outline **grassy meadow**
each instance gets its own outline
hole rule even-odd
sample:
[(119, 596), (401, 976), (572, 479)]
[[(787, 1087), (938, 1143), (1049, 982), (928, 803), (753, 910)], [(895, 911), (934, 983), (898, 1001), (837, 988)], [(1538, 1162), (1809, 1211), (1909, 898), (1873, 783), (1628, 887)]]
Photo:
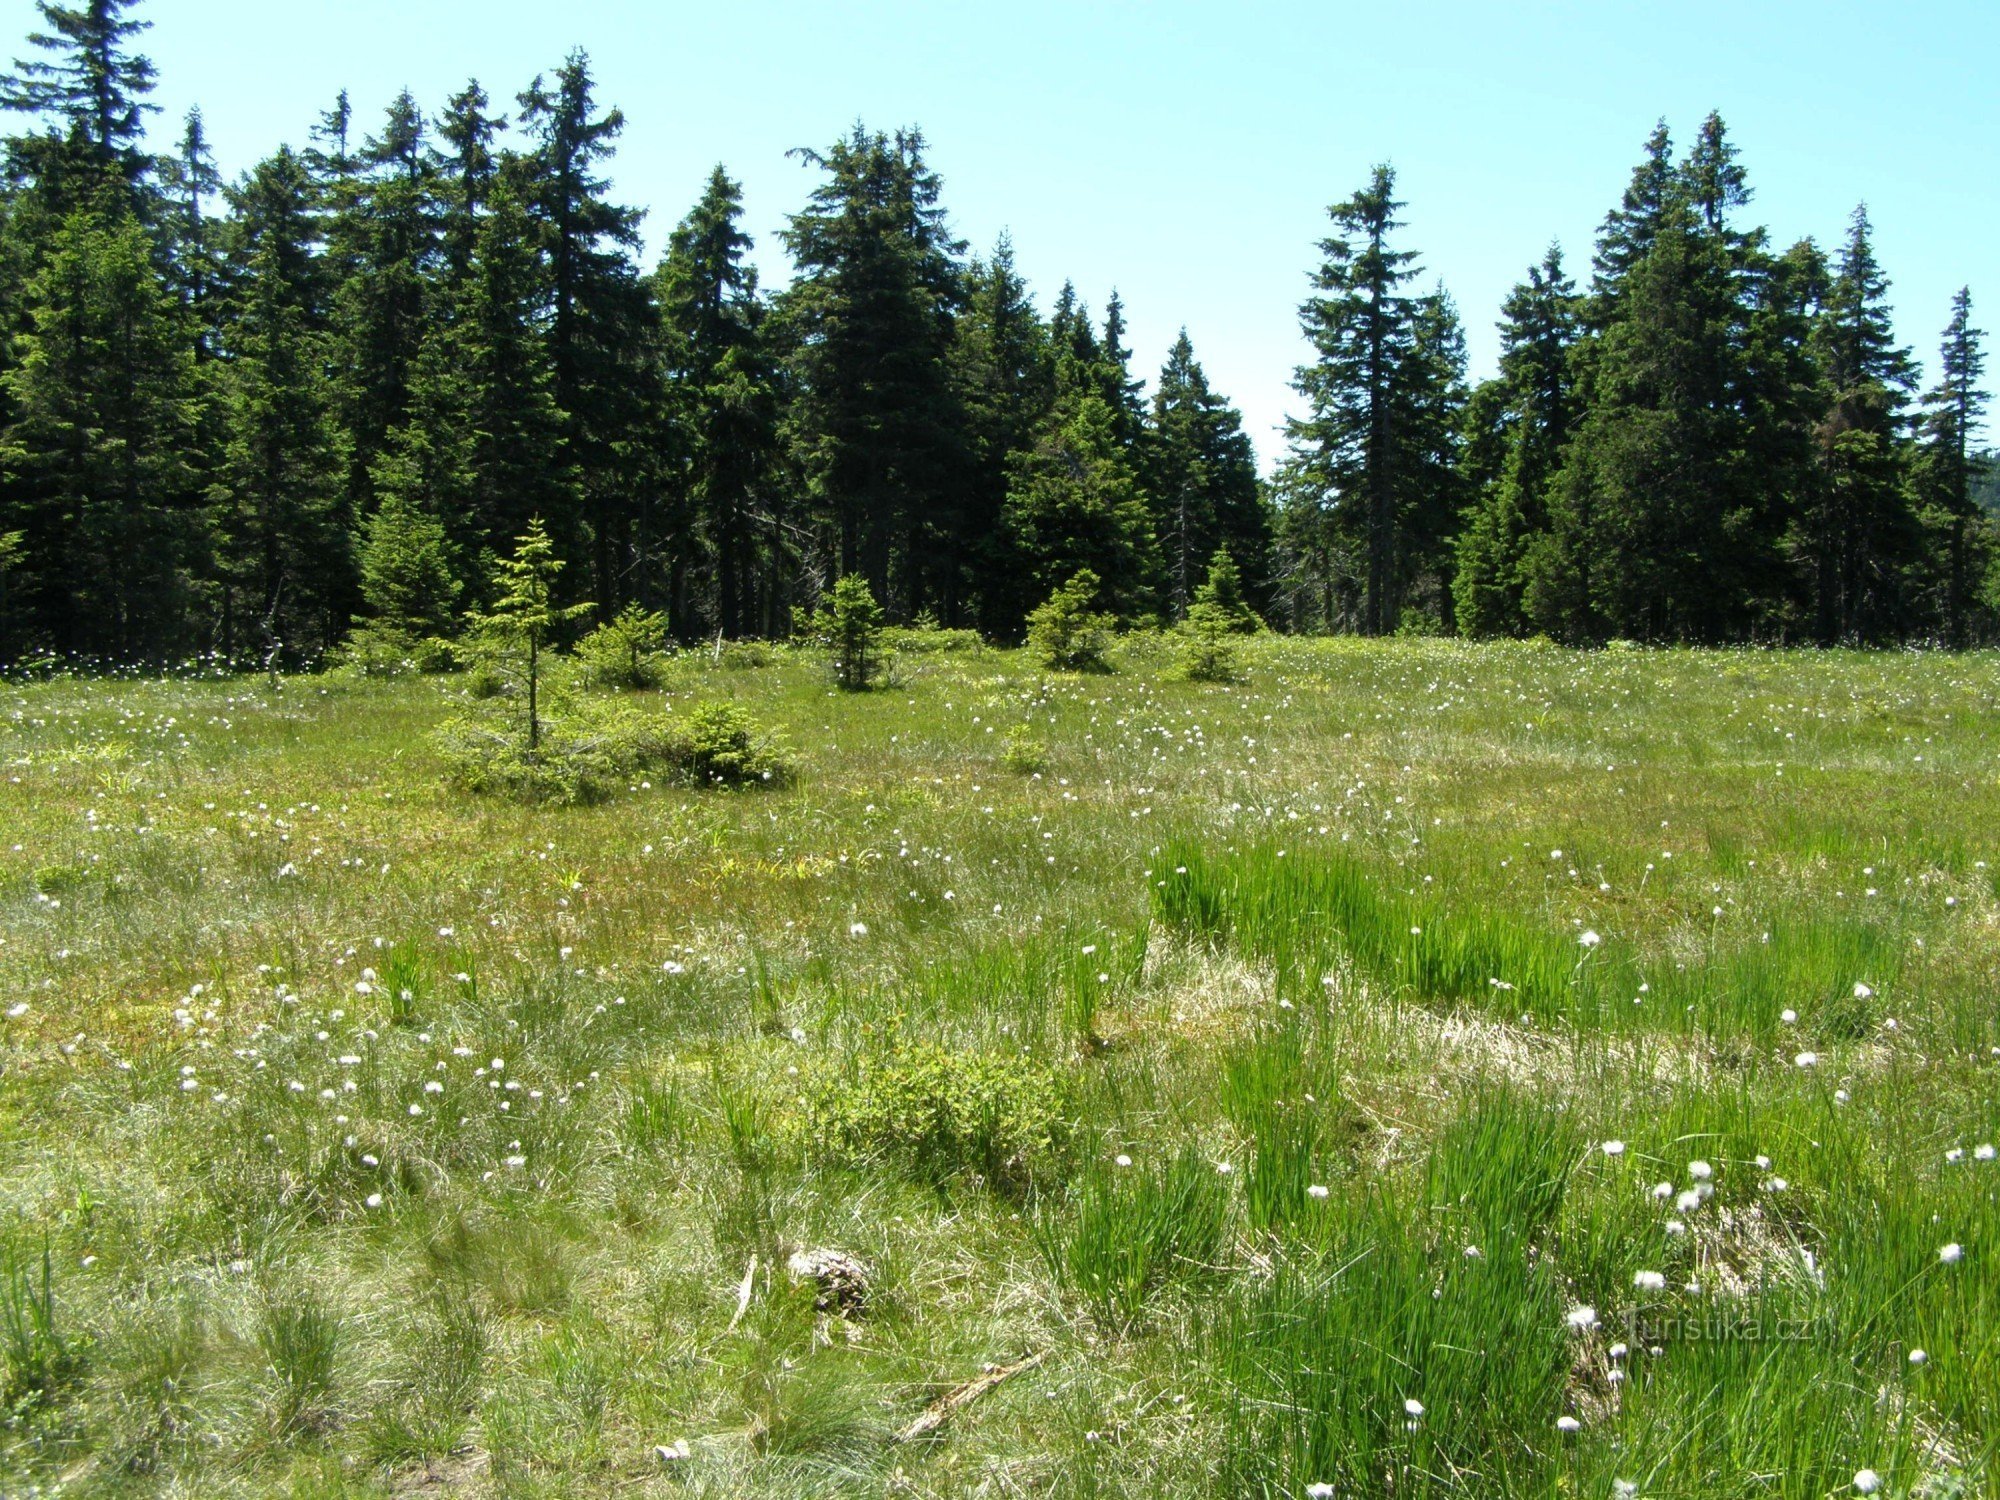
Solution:
[[(790, 746), (791, 780), (734, 791), (637, 782), (595, 806), (533, 808), (446, 790), (431, 731), (467, 708), (459, 679), (64, 680), (0, 685), (0, 1487), (6, 1496), (1674, 1496), (2000, 1496), (2000, 659), (1992, 655), (1722, 653), (1256, 639), (1234, 685), (1179, 681), (1168, 645), (1134, 637), (1109, 675), (1049, 675), (1015, 651), (906, 650), (881, 690), (838, 694), (820, 656), (773, 647), (684, 654), (637, 706), (670, 717), (734, 701)], [(853, 1286), (794, 1269), (813, 1250), (851, 1257)]]

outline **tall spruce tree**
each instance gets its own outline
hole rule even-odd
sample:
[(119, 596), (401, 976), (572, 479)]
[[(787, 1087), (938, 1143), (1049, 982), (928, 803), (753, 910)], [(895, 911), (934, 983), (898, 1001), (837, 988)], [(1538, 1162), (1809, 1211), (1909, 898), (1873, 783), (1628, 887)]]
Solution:
[(348, 442), (337, 421), (337, 394), (328, 373), (334, 361), (311, 180), (302, 160), (283, 148), (235, 191), (237, 280), (227, 385), (227, 442), (215, 495), (223, 577), (221, 639), (225, 650), (307, 657), (334, 644), (343, 632), (354, 601), (353, 520), (344, 489)]
[(943, 500), (958, 492), (969, 442), (950, 361), (962, 284), (958, 259), (964, 247), (948, 230), (938, 177), (924, 159), (924, 139), (917, 131), (872, 134), (859, 125), (828, 150), (793, 153), (826, 175), (782, 234), (798, 275), (782, 301), (795, 389), (792, 423), (799, 458), (828, 533), (825, 572), (863, 575), (893, 620), (907, 620), (929, 607), (954, 624), (964, 617), (966, 602), (960, 584), (968, 568), (968, 538)]
[(1817, 431), (1818, 465), (1816, 507), (1809, 527), (1813, 601), (1818, 638), (1824, 643), (1886, 640), (1914, 623), (1907, 573), (1916, 559), (1920, 535), (1908, 488), (1908, 400), (1917, 379), (1908, 351), (1896, 344), (1887, 301), (1888, 281), (1874, 255), (1872, 228), (1865, 206), (1855, 209), (1812, 339), (1829, 391)]
[(1324, 260), (1311, 281), (1316, 294), (1301, 309), (1302, 327), (1318, 358), (1297, 371), (1293, 385), (1309, 404), (1309, 415), (1288, 422), (1292, 447), (1290, 484), (1295, 529), (1325, 535), (1320, 551), (1357, 553), (1363, 590), (1356, 624), (1365, 635), (1393, 631), (1400, 605), (1398, 582), (1406, 553), (1398, 522), (1410, 484), (1397, 428), (1399, 378), (1412, 367), (1413, 307), (1403, 287), (1414, 275), (1415, 252), (1391, 248), (1391, 237), (1400, 224), (1393, 168), (1381, 164), (1361, 191), (1328, 209), (1335, 232), (1319, 244)]
[(129, 205), (142, 211), (147, 205), (137, 190), (153, 164), (143, 148), (144, 118), (158, 109), (146, 100), (157, 79), (152, 63), (127, 45), (152, 24), (130, 17), (137, 0), (88, 0), (77, 7), (36, 0), (36, 8), (47, 29), (31, 33), (27, 41), (41, 56), (16, 61), (13, 73), (0, 77), (0, 107), (42, 117), (48, 131), (31, 155), (41, 175), (61, 180), (54, 207), (61, 216), (91, 201), (102, 188), (114, 182), (130, 192)]
[(1990, 396), (1978, 386), (1984, 370), (1983, 332), (1972, 325), (1970, 289), (1962, 288), (1953, 296), (1951, 316), (1941, 342), (1937, 384), (1924, 395), (1923, 445), (1919, 465), (1920, 489), (1944, 542), (1942, 615), (1946, 639), (1955, 648), (1964, 647), (1972, 637), (1977, 581), (1984, 571), (1983, 541), (1991, 526), (1982, 527), (1973, 494), (1977, 463), (1971, 444)]
[(630, 598), (655, 608), (666, 592), (646, 509), (657, 479), (646, 462), (655, 434), (650, 424), (658, 408), (655, 313), (635, 264), (642, 212), (610, 201), (604, 170), (625, 122), (617, 108), (599, 112), (588, 57), (578, 50), (555, 73), (551, 84), (539, 78), (519, 98), (522, 122), (533, 148), (519, 163), (521, 196), (538, 231), (547, 283), (548, 350), (569, 460), (577, 474), (578, 514), (544, 518), (559, 547), (584, 549), (597, 608), (607, 618)]
[(1185, 616), (1219, 552), (1231, 558), (1239, 572), (1248, 572), (1252, 604), (1260, 612), (1269, 608), (1271, 527), (1250, 441), (1242, 431), (1240, 414), (1211, 388), (1184, 328), (1170, 351), (1157, 384), (1142, 451), (1148, 504), (1160, 556), (1163, 606), (1175, 619)]
[(972, 263), (966, 274), (965, 310), (957, 323), (952, 361), (957, 400), (965, 418), (965, 470), (958, 522), (972, 542), (967, 550), (969, 617), (990, 634), (1011, 634), (1034, 597), (1028, 585), (1013, 574), (1017, 558), (1005, 535), (1003, 517), (1013, 457), (1031, 446), (1054, 401), (1055, 365), (1049, 328), (1043, 324), (1016, 269), (1011, 241), (1003, 234), (989, 259)]
[(1496, 403), (1494, 415), (1467, 437), (1468, 444), (1479, 445), (1481, 433), (1492, 432), (1492, 456), (1469, 463), (1466, 478), (1473, 491), (1473, 510), (1458, 540), (1455, 591), (1459, 629), (1473, 636), (1520, 635), (1528, 628), (1523, 604), (1527, 551), (1547, 526), (1546, 491), (1571, 436), (1577, 415), (1573, 363), (1581, 325), (1581, 308), (1575, 285), (1565, 271), (1559, 246), (1551, 245), (1541, 262), (1511, 292), (1501, 308), (1499, 376), (1487, 398)]
[(753, 241), (741, 228), (741, 188), (717, 165), (699, 202), (673, 233), (655, 284), (664, 324), (668, 371), (684, 440), (684, 502), (714, 563), (714, 627), (731, 638), (772, 628), (779, 612), (772, 607), (780, 549), (772, 479), (777, 457), (778, 387), (755, 270), (745, 260)]
[(156, 273), (153, 241), (136, 219), (79, 210), (62, 224), (27, 290), (29, 327), (3, 380), (12, 412), (0, 454), (11, 477), (0, 533), (19, 533), (17, 571), (25, 574), (37, 636), (59, 651), (121, 660), (158, 659), (191, 643), (193, 620), (185, 583), (203, 542), (190, 460), (198, 415), (191, 340), (180, 303)]
[(365, 139), (358, 153), (358, 174), (338, 231), (353, 258), (352, 268), (334, 292), (334, 326), (339, 352), (341, 415), (349, 447), (348, 498), (356, 517), (366, 516), (373, 503), (372, 467), (409, 411), (414, 370), (432, 311), (431, 283), (437, 269), (439, 208), (424, 115), (407, 90), (390, 104), (380, 134)]

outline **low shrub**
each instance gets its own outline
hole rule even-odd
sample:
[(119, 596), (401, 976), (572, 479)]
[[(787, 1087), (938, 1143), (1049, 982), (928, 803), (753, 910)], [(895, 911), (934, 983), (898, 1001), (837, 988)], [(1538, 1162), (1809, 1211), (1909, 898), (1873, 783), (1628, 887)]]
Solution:
[(809, 1079), (804, 1098), (806, 1136), (810, 1151), (840, 1162), (894, 1164), (925, 1181), (942, 1187), (955, 1179), (975, 1178), (1003, 1190), (1017, 1190), (1058, 1175), (1068, 1153), (1067, 1091), (1058, 1073), (1022, 1057), (925, 1045), (899, 1046), (886, 1055), (862, 1058)]
[(607, 710), (577, 705), (546, 720), (540, 745), (529, 748), (511, 719), (466, 715), (450, 720), (437, 731), (435, 744), (446, 765), (448, 780), (460, 791), (537, 804), (574, 805), (602, 801), (638, 777), (670, 779), (701, 787), (781, 784), (789, 779), (793, 765), (783, 746), (742, 710), (730, 705), (709, 705), (680, 718), (620, 706)]

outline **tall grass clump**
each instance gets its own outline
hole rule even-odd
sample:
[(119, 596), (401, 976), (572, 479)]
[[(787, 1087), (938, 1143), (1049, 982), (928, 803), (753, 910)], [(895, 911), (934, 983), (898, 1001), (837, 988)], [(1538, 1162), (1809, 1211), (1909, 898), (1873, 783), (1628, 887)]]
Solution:
[(1094, 1161), (1080, 1172), (1065, 1196), (1043, 1202), (1035, 1224), (1037, 1243), (1057, 1285), (1079, 1300), (1105, 1328), (1120, 1332), (1137, 1325), (1153, 1295), (1168, 1282), (1217, 1274), (1226, 1244), (1230, 1213), (1226, 1181), (1200, 1152), (1186, 1146), (1170, 1159), (1136, 1162), (1129, 1154)]
[(1154, 910), (1169, 927), (1216, 941), (1232, 941), (1239, 951), (1274, 964), (1282, 992), (1309, 993), (1344, 957), (1377, 982), (1421, 999), (1473, 1003), (1550, 1020), (1596, 1013), (1593, 948), (1475, 906), (1448, 908), (1438, 901), (1403, 896), (1345, 855), (1286, 857), (1267, 847), (1213, 859), (1191, 845), (1175, 845), (1160, 857), (1165, 869), (1154, 883)]

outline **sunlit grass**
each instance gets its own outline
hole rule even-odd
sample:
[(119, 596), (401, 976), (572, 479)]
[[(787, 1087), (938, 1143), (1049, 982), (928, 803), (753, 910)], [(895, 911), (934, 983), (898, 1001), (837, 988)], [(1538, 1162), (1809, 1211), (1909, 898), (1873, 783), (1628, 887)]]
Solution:
[[(464, 707), (451, 680), (71, 680), (0, 687), (0, 1492), (124, 1495), (1264, 1495), (1486, 1495), (1832, 1496), (1873, 1468), (1888, 1495), (1992, 1494), (2000, 1480), (2000, 1072), (2000, 661), (1982, 656), (1561, 651), (1533, 646), (1252, 640), (1237, 684), (1180, 681), (1166, 645), (1139, 638), (1109, 675), (1047, 676), (1014, 652), (907, 649), (881, 692), (836, 694), (817, 660), (783, 649), (676, 657), (639, 713), (738, 703), (796, 753), (790, 784), (726, 791), (633, 781), (599, 805), (538, 809), (448, 792), (429, 732)], [(786, 1269), (793, 1252), (825, 1246), (869, 1268), (867, 1299), (842, 1317)], [(946, 1419), (910, 1443), (897, 1436), (940, 1401)]]

